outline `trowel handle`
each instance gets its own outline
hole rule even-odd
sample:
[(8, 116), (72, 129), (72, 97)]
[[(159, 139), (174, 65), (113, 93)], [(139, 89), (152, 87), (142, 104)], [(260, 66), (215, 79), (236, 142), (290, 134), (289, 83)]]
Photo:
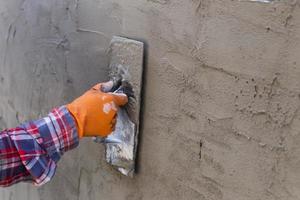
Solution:
[(105, 144), (112, 143), (116, 144), (121, 143), (123, 142), (117, 138), (113, 137), (104, 137), (106, 138), (100, 137), (95, 137), (93, 138), (94, 142), (99, 143)]
[(102, 143), (103, 144), (105, 140), (105, 138), (99, 137), (93, 137), (93, 141), (97, 143)]

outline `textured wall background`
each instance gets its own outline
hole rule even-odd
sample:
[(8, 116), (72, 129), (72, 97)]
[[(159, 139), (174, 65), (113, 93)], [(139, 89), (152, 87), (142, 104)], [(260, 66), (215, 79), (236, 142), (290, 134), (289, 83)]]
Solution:
[(96, 82), (106, 80), (107, 64), (105, 52), (112, 35), (117, 34), (145, 40), (148, 46), (145, 87), (144, 121), (140, 151), (139, 174), (132, 180), (119, 175), (109, 168), (103, 158), (103, 148), (88, 139), (84, 140), (77, 149), (66, 154), (60, 162), (55, 178), (48, 184), (39, 188), (26, 184), (20, 184), (10, 188), (0, 190), (0, 199), (48, 200), (143, 199), (255, 200), (300, 199), (300, 77), (300, 6), (297, 0), (276, 1), (272, 3), (257, 3), (234, 0), (121, 0), (8, 0), (0, 0), (0, 128), (12, 127), (23, 121), (43, 116), (53, 107), (66, 103), (82, 93)]

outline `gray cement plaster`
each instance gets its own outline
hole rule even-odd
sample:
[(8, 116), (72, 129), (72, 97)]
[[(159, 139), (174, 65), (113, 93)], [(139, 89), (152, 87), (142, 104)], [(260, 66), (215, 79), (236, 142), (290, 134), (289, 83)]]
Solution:
[(142, 136), (140, 141), (139, 174), (132, 179), (121, 176), (106, 164), (102, 147), (85, 138), (76, 150), (67, 153), (60, 162), (55, 178), (49, 183), (39, 188), (26, 184), (20, 184), (10, 188), (0, 190), (0, 199), (47, 200), (113, 200), (117, 199), (139, 200), (165, 199), (230, 200), (295, 200), (300, 198), (300, 116), (299, 111), (300, 77), (300, 9), (298, 0), (275, 1), (266, 3), (232, 0), (108, 0), (0, 0), (0, 128), (12, 127), (21, 122), (43, 116), (53, 107), (67, 103), (97, 82), (107, 80), (108, 61), (105, 52), (113, 34), (142, 39), (147, 43), (147, 52)]

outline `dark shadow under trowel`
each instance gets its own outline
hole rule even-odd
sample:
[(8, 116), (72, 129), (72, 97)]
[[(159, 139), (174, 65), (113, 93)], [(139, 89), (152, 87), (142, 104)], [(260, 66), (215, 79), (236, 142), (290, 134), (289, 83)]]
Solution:
[(139, 129), (140, 110), (142, 82), (143, 64), (144, 44), (138, 41), (118, 36), (114, 36), (111, 41), (108, 53), (110, 57), (109, 72), (110, 80), (114, 80), (114, 86), (111, 92), (122, 93), (127, 94), (129, 101), (127, 105), (118, 110), (117, 121), (116, 127), (114, 132), (106, 138), (97, 138), (95, 142), (100, 142), (105, 144), (106, 154), (106, 161), (122, 174), (132, 177), (135, 171), (135, 163), (137, 150)]

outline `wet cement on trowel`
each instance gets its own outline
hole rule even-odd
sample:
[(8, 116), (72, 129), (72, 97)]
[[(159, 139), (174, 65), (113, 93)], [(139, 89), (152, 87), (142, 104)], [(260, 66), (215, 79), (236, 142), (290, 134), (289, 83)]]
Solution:
[(276, 1), (265, 3), (234, 0), (140, 0), (110, 0), (76, 0), (10, 0), (0, 2), (0, 116), (0, 126), (11, 127), (23, 121), (43, 116), (51, 108), (68, 102), (99, 81), (108, 80), (108, 59), (105, 52), (113, 35), (122, 35), (127, 37), (144, 39), (148, 45), (145, 86), (143, 133), (140, 142), (139, 175), (132, 180), (120, 175), (107, 164), (103, 154), (104, 148), (88, 139), (82, 140), (78, 149), (66, 153), (58, 165), (56, 176), (50, 183), (38, 189), (25, 184), (1, 190), (0, 199), (49, 200), (102, 200), (140, 200), (167, 199), (234, 200), (238, 199), (295, 200), (300, 199), (300, 145), (300, 118), (299, 111), (300, 75), (299, 57), (300, 13), (299, 2), (294, 0)]

